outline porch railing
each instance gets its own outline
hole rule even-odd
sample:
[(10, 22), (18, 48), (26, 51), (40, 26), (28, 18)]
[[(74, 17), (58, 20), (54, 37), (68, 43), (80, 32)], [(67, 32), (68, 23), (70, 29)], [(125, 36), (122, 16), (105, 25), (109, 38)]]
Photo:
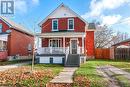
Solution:
[[(40, 47), (42, 48), (38, 48), (37, 51), (38, 54), (67, 54), (71, 53), (70, 50), (70, 48), (68, 47), (63, 48), (65, 47)], [(83, 47), (78, 47), (77, 50), (77, 54), (82, 54), (83, 53), (82, 48)]]
[(38, 54), (64, 54), (68, 52), (69, 50), (67, 46), (66, 48), (60, 47), (44, 47), (42, 48), (38, 48), (37, 51)]

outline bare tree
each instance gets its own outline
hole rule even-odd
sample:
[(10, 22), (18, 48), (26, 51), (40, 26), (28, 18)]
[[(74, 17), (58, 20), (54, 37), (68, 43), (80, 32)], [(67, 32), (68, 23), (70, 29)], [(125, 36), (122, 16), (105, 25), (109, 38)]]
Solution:
[(111, 46), (113, 40), (114, 34), (113, 30), (112, 29), (107, 27), (108, 26), (103, 25), (105, 26), (97, 26), (97, 31), (95, 33), (95, 47), (98, 48), (106, 48)]
[(95, 33), (95, 47), (98, 48), (107, 48), (114, 44), (118, 43), (124, 40), (128, 39), (128, 33), (124, 32), (119, 32), (115, 33), (113, 30), (113, 29), (110, 28), (105, 25), (104, 26), (100, 26), (100, 23), (97, 22), (96, 25), (97, 31)]
[(128, 39), (129, 35), (128, 37), (128, 33), (124, 32), (120, 32), (118, 31), (114, 37), (113, 40), (113, 44), (115, 44), (127, 39)]

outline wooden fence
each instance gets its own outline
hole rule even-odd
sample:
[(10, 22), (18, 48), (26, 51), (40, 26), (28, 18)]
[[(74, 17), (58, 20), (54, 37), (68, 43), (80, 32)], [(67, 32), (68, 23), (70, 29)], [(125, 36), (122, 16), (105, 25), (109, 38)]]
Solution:
[(96, 48), (98, 49), (95, 49), (95, 58), (98, 59), (110, 59), (110, 49), (108, 48), (102, 48), (104, 49), (100, 48)]
[(114, 58), (116, 59), (120, 59), (125, 60), (126, 59), (130, 59), (130, 48), (115, 48), (114, 53)]

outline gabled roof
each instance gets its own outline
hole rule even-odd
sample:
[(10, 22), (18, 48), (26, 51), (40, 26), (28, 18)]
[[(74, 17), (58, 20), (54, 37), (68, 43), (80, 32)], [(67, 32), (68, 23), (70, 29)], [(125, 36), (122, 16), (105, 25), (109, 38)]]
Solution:
[(96, 29), (95, 23), (89, 23), (88, 28), (89, 29)]
[(130, 44), (130, 38), (129, 38), (125, 40), (124, 40), (113, 45), (111, 46), (121, 45), (119, 44), (124, 43), (129, 42)]
[(17, 24), (14, 22), (5, 17), (1, 16), (0, 15), (0, 19), (6, 23), (7, 24), (8, 24), (10, 28), (13, 28), (17, 30), (25, 33), (31, 35), (35, 35), (28, 29), (27, 29), (23, 26), (19, 24)]
[(42, 26), (43, 23), (47, 21), (45, 20), (48, 20), (50, 16), (60, 8), (63, 6), (73, 13), (74, 14), (84, 22), (87, 24), (88, 24), (81, 16), (76, 13), (71, 9), (67, 6), (64, 4), (62, 3), (53, 11), (43, 20), (39, 23), (39, 26)]

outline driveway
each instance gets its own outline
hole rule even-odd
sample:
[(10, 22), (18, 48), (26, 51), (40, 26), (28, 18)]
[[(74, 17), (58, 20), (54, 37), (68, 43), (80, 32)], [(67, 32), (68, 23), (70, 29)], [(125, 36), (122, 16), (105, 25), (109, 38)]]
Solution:
[(125, 71), (120, 69), (113, 66), (108, 65), (106, 66), (101, 66), (97, 67), (97, 69), (98, 73), (109, 81), (109, 87), (121, 87), (117, 80), (118, 79), (116, 79), (112, 76), (117, 75), (121, 75), (130, 80), (130, 73), (129, 73)]

